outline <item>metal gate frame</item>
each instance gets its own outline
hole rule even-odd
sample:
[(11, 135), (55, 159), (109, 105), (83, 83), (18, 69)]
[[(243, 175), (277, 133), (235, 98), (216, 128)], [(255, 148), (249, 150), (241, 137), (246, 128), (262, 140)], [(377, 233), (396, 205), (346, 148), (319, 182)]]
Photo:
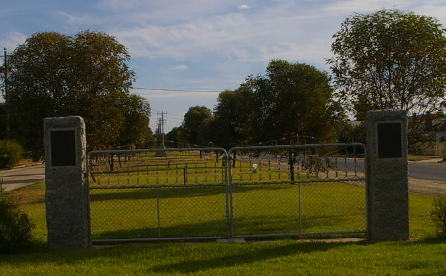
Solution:
[[(350, 178), (329, 179), (329, 181), (335, 180), (336, 182), (347, 181), (365, 181), (364, 190), (364, 198), (366, 198), (367, 185), (366, 170), (366, 149), (364, 144), (360, 143), (332, 143), (330, 144), (313, 144), (291, 145), (258, 146), (245, 146), (233, 147), (228, 151), (227, 156), (229, 165), (226, 168), (228, 172), (227, 184), (230, 191), (229, 197), (230, 197), (229, 201), (230, 207), (228, 222), (230, 226), (228, 230), (229, 236), (231, 238), (268, 238), (291, 237), (295, 237), (317, 235), (333, 235), (356, 234), (363, 234), (367, 233), (367, 226), (366, 213), (364, 213), (364, 218), (366, 225), (366, 229), (362, 230), (342, 231), (312, 232), (282, 233), (266, 234), (236, 235), (234, 229), (234, 216), (233, 212), (234, 208), (233, 203), (233, 189), (234, 187), (232, 179), (232, 167), (230, 164), (232, 159), (231, 156), (235, 151), (250, 150), (291, 150), (311, 148), (342, 147), (360, 147), (364, 152), (364, 177)], [(293, 185), (297, 185), (299, 196), (300, 197), (301, 192), (300, 193), (301, 184), (306, 182), (297, 179)], [(299, 219), (301, 218), (300, 211), (300, 198), (299, 199)], [(323, 180), (313, 181), (311, 182), (327, 182)]]
[[(294, 150), (310, 148), (339, 147), (361, 147), (364, 151), (364, 167), (366, 167), (366, 153), (364, 144), (360, 143), (334, 143), (332, 144), (314, 144), (292, 145), (258, 146), (246, 146), (234, 147), (227, 151), (223, 148), (216, 147), (194, 148), (177, 148), (155, 149), (116, 150), (97, 150), (89, 152), (87, 156), (88, 165), (87, 166), (87, 179), (89, 179), (91, 173), (90, 168), (91, 156), (95, 154), (114, 154), (137, 153), (153, 152), (157, 153), (179, 151), (217, 151), (223, 153), (223, 162), (222, 167), (224, 170), (223, 184), (225, 187), (225, 206), (227, 230), (227, 236), (221, 236), (185, 237), (166, 237), (115, 239), (92, 239), (93, 244), (132, 242), (151, 241), (200, 240), (209, 240), (235, 238), (263, 238), (286, 237), (293, 237), (313, 235), (329, 235), (352, 234), (360, 234), (367, 233), (367, 226), (366, 213), (364, 213), (364, 219), (366, 223), (365, 230), (342, 231), (328, 232), (306, 232), (286, 233), (266, 234), (236, 235), (234, 229), (234, 223), (233, 186), (232, 175), (231, 156), (235, 151), (250, 150)], [(146, 185), (143, 187), (150, 188), (175, 187), (175, 185), (168, 185)], [(366, 196), (366, 176), (354, 178), (355, 181), (365, 181), (364, 194), (364, 199)], [(88, 185), (88, 190), (101, 189), (107, 189), (107, 187), (97, 187)], [(301, 181), (297, 180), (295, 184), (300, 190)], [(352, 179), (337, 179), (337, 181), (352, 181)]]

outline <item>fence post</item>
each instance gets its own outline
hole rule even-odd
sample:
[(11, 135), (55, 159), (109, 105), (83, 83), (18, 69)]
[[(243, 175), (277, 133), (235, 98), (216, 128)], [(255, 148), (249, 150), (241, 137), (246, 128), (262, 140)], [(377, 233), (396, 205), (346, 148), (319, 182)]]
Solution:
[(367, 196), (368, 238), (373, 241), (394, 240), (404, 240), (409, 238), (408, 201), (408, 173), (407, 150), (407, 112), (399, 110), (383, 110), (379, 111), (369, 111), (366, 115), (366, 124), (367, 144), (366, 149), (367, 157), (366, 162), (367, 184)]
[(86, 172), (87, 164), (85, 129), (84, 120), (78, 116), (65, 117), (45, 118), (44, 123), (45, 172), (46, 190), (45, 196), (46, 206), (46, 216), (48, 232), (48, 246), (51, 248), (85, 248), (91, 246), (89, 210), (88, 185)]
[(225, 153), (223, 158), (222, 160), (224, 168), (224, 181), (226, 193), (226, 213), (228, 229), (228, 237), (231, 238), (234, 236), (233, 217), (233, 206), (232, 189), (231, 168), (232, 170), (230, 153)]

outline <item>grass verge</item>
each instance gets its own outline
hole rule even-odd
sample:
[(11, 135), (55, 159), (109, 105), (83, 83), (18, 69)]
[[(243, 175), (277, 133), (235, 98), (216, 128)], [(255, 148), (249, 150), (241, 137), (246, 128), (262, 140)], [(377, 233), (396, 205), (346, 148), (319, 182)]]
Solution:
[(306, 242), (290, 240), (282, 240), (248, 244), (196, 243), (165, 243), (138, 245), (124, 245), (109, 247), (101, 247), (85, 250), (44, 250), (7, 256), (0, 258), (0, 274), (5, 275), (31, 274), (36, 275), (76, 275), (80, 274), (97, 275), (109, 275), (113, 274), (134, 275), (146, 274), (155, 275), (183, 275), (187, 274), (202, 275), (390, 275), (444, 275), (446, 271), (446, 243), (436, 240), (429, 240), (414, 242), (389, 242), (370, 244), (365, 242), (355, 243), (342, 243)]
[(420, 161), (432, 159), (437, 158), (439, 158), (439, 156), (420, 155), (409, 154), (408, 156), (408, 160), (411, 161)]

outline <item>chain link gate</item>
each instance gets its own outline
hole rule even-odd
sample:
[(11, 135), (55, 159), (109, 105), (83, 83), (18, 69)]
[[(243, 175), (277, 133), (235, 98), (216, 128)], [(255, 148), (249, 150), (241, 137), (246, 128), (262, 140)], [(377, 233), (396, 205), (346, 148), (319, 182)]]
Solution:
[(231, 158), (231, 202), (231, 236), (251, 238), (259, 237), (296, 236), (312, 234), (324, 235), (366, 233), (366, 201), (364, 165), (364, 146), (360, 144), (308, 144), (306, 145), (289, 145), (238, 147), (233, 148), (227, 153)]
[(325, 145), (292, 145), (233, 148), (228, 152), (221, 148), (193, 148), (154, 150), (117, 150), (93, 151), (89, 153), (89, 180), (92, 234), (93, 242), (156, 240), (212, 239), (236, 237), (288, 236), (317, 233), (321, 234), (360, 233), (365, 232), (364, 148), (362, 144), (329, 144)]
[(223, 163), (226, 156), (226, 150), (219, 148), (208, 148), (194, 149), (136, 150), (118, 150), (94, 151), (89, 153), (89, 180), (92, 235), (93, 240), (108, 240), (173, 239), (185, 237), (202, 239), (207, 238), (211, 239), (226, 236), (228, 211), (227, 206), (228, 194)]

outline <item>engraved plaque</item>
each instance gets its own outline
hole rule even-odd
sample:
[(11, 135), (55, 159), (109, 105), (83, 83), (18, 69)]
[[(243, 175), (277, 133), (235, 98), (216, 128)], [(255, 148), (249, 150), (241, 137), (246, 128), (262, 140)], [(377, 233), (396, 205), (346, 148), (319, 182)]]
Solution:
[(61, 131), (51, 131), (51, 165), (54, 166), (76, 166), (75, 137), (75, 130), (63, 130)]
[(378, 134), (377, 132), (378, 138), (378, 158), (402, 158), (402, 146), (401, 127), (401, 123), (396, 122), (394, 123), (378, 123), (377, 128)]

